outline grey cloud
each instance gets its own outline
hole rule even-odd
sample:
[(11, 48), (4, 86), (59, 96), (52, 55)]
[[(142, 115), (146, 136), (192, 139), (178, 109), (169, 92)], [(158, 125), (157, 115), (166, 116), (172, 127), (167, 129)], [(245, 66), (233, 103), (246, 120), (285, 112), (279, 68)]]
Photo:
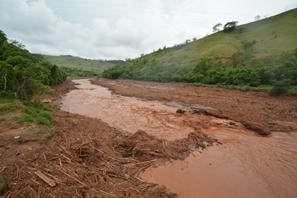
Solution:
[(27, 46), (28, 49), (35, 53), (56, 54), (69, 54), (91, 58), (116, 59), (124, 59), (138, 56), (142, 53), (150, 52), (165, 45), (170, 46), (195, 37), (201, 37), (211, 32), (211, 28), (215, 23), (220, 22), (224, 23), (229, 20), (238, 20), (242, 23), (252, 21), (254, 16), (258, 14), (263, 15), (271, 15), (282, 11), (286, 8), (292, 8), (297, 6), (297, 1), (287, 0), (280, 1), (260, 0), (241, 1), (235, 0), (224, 0), (220, 1), (212, 0), (148, 0), (144, 1), (134, 0), (125, 0), (121, 1), (115, 0), (43, 0), (26, 1), (28, 0), (0, 0), (0, 29), (4, 30), (8, 35), (8, 37), (18, 40)]

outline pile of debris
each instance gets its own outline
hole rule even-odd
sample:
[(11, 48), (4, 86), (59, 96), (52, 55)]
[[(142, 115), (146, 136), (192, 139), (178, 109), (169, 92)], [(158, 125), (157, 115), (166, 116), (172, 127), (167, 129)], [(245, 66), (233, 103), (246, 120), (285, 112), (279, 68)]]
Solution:
[(0, 163), (1, 167), (5, 167), (1, 174), (5, 177), (8, 187), (5, 193), (5, 197), (175, 197), (175, 194), (170, 192), (163, 186), (147, 183), (138, 177), (140, 173), (150, 166), (158, 160), (183, 159), (188, 156), (193, 148), (205, 148), (205, 146), (213, 144), (214, 140), (199, 132), (191, 133), (187, 138), (174, 141), (169, 141), (161, 140), (149, 135), (143, 131), (139, 131), (134, 134), (125, 134), (109, 126), (105, 123), (99, 120), (63, 112), (57, 110), (55, 113), (55, 129), (56, 133), (52, 139), (45, 143), (41, 143), (34, 149), (30, 151), (22, 151), (15, 156), (11, 156), (12, 160), (8, 160)]

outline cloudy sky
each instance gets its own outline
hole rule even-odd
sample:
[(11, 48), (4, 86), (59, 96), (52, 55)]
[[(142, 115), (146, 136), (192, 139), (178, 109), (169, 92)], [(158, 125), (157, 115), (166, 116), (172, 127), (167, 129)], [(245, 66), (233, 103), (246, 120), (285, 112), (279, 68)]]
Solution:
[(4, 31), (10, 39), (14, 39), (19, 41), (25, 45), (31, 52), (56, 55), (67, 54), (89, 58), (104, 59), (119, 59), (132, 58), (138, 56), (142, 53), (147, 53), (164, 46), (171, 46), (175, 44), (183, 42), (194, 37), (200, 38), (211, 32), (213, 25), (219, 22), (223, 23), (233, 20), (238, 20), (240, 24), (252, 21), (256, 15), (265, 16), (270, 16), (297, 7), (297, 0), (176, 0), (0, 0), (0, 29)]

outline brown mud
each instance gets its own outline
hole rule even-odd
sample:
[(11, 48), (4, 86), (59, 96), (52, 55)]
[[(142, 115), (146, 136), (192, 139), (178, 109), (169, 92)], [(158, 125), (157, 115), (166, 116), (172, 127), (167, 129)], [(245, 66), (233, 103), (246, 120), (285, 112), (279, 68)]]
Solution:
[(61, 111), (57, 107), (60, 103), (61, 95), (74, 88), (72, 84), (68, 81), (63, 85), (55, 87), (56, 91), (55, 96), (50, 96), (53, 106), (55, 135), (50, 140), (46, 141), (35, 140), (29, 141), (14, 141), (13, 136), (0, 146), (0, 174), (3, 175), (7, 184), (7, 188), (2, 197), (175, 197), (176, 195), (167, 190), (166, 187), (156, 184), (148, 183), (139, 178), (139, 174), (158, 159), (164, 160), (183, 159), (189, 155), (191, 151), (190, 145), (194, 146), (198, 149), (203, 149), (208, 145), (212, 145), (216, 141), (197, 130), (178, 140), (173, 141), (161, 140), (142, 131), (138, 131), (134, 134), (119, 130), (98, 119), (86, 117)]
[(241, 91), (208, 86), (197, 86), (179, 83), (165, 83), (125, 80), (117, 80), (95, 79), (91, 82), (106, 87), (116, 94), (133, 97), (137, 97), (149, 100), (168, 101), (176, 101), (191, 105), (192, 104), (198, 104), (213, 108), (216, 110), (213, 114), (217, 115), (217, 116), (231, 119), (251, 127), (261, 129), (265, 131), (276, 132), (297, 132), (297, 97), (282, 96), (280, 97), (270, 97), (267, 93), (250, 91), (246, 92)]
[(144, 180), (165, 185), (172, 191), (177, 193), (181, 197), (193, 198), (199, 196), (208, 198), (209, 197), (235, 198), (266, 197), (272, 198), (275, 197), (296, 197), (297, 189), (296, 187), (297, 183), (297, 133), (290, 134), (284, 133), (273, 133), (271, 137), (265, 138), (256, 136), (242, 132), (240, 133), (228, 130), (214, 129), (215, 130), (203, 131), (210, 136), (217, 138), (223, 145), (209, 147), (202, 152), (195, 151), (191, 156), (182, 161), (180, 160), (169, 163), (160, 163), (146, 170), (141, 176)]
[[(55, 135), (46, 142), (34, 139), (26, 141), (18, 141), (12, 138), (16, 135), (7, 136), (10, 132), (5, 125), (1, 133), (7, 138), (0, 145), (0, 175), (4, 176), (8, 187), (3, 197), (177, 197), (273, 197), (294, 197), (297, 193), (297, 135), (296, 130), (297, 100), (293, 97), (274, 98), (258, 92), (243, 92), (207, 87), (198, 87), (180, 84), (170, 84), (130, 81), (93, 80), (94, 83), (103, 85), (105, 87), (93, 85), (86, 79), (74, 80), (75, 85), (69, 81), (55, 87), (55, 95), (49, 97), (53, 106)], [(267, 132), (274, 132), (266, 137), (258, 136), (259, 132), (267, 135)]]
[[(264, 93), (254, 92), (244, 92), (217, 88), (199, 87), (175, 84), (129, 81), (112, 81), (99, 79), (91, 82), (109, 87), (114, 93), (139, 97), (150, 100), (160, 100), (167, 104), (179, 108), (178, 112), (183, 114), (184, 122), (187, 126), (198, 127), (204, 133), (219, 140), (223, 145), (211, 147), (202, 152), (194, 151), (192, 155), (185, 160), (180, 160), (172, 162), (158, 163), (146, 170), (141, 176), (144, 180), (165, 185), (172, 191), (177, 193), (181, 197), (295, 197), (297, 193), (297, 135), (296, 131), (297, 117), (297, 97), (270, 97)], [(208, 116), (212, 121), (206, 120), (201, 116), (190, 116), (186, 113), (194, 107), (199, 107), (193, 112)], [(250, 130), (262, 135), (266, 135), (266, 131), (273, 132), (268, 138), (262, 138), (255, 135)], [(217, 119), (218, 118), (232, 118), (232, 120)], [(219, 126), (213, 126), (216, 121)]]

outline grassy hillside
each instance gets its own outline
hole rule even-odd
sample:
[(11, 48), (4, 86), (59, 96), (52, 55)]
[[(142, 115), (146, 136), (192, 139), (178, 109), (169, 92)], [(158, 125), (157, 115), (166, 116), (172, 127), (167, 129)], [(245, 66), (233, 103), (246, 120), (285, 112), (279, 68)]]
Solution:
[(85, 58), (76, 57), (68, 55), (56, 56), (47, 55), (43, 55), (43, 57), (53, 64), (57, 65), (65, 69), (69, 76), (70, 75), (86, 76), (93, 75), (100, 75), (104, 70), (117, 65), (118, 64), (123, 62), (118, 60), (111, 61), (99, 60), (83, 59)]
[(248, 43), (254, 42), (253, 48), (255, 56), (259, 58), (278, 56), (284, 52), (290, 52), (297, 48), (297, 9), (295, 9), (266, 19), (239, 26), (235, 31), (226, 33), (222, 31), (203, 38), (185, 45), (170, 48), (147, 55), (142, 58), (147, 58), (148, 61), (153, 59), (157, 64), (172, 65), (179, 64), (192, 65), (196, 63), (203, 57), (226, 56), (230, 56), (239, 51), (245, 51), (244, 46)]
[[(247, 86), (256, 86), (282, 84), (293, 86), (297, 85), (296, 79), (297, 73), (297, 8), (272, 17), (236, 27), (235, 31), (227, 32), (221, 31), (198, 40), (185, 44), (177, 45), (170, 48), (159, 50), (155, 52), (127, 62), (121, 66), (106, 70), (103, 75), (109, 78), (116, 78), (163, 81), (180, 81), (211, 84), (215, 84)], [(225, 59), (218, 60), (221, 56)]]

